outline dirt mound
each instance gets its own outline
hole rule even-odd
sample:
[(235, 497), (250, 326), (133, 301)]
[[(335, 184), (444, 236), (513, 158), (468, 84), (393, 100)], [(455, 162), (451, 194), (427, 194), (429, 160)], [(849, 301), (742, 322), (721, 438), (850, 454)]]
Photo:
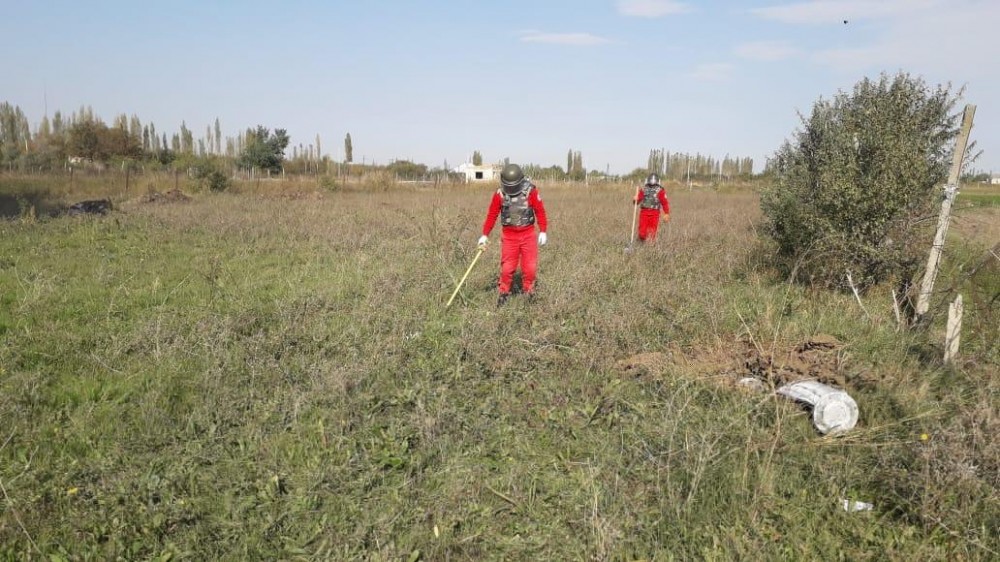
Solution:
[(782, 351), (768, 351), (760, 349), (748, 342), (744, 357), (741, 376), (751, 376), (777, 386), (801, 380), (816, 380), (820, 382), (841, 387), (846, 386), (846, 377), (844, 367), (844, 356), (839, 352), (843, 347), (842, 343), (832, 336), (826, 335), (818, 335)]
[(626, 376), (640, 377), (660, 374), (674, 367), (680, 372), (710, 380), (727, 387), (754, 388), (759, 386), (746, 379), (754, 379), (767, 387), (775, 387), (801, 380), (814, 380), (845, 389), (848, 381), (847, 356), (843, 351), (844, 344), (831, 335), (821, 334), (797, 343), (777, 344), (765, 349), (748, 340), (737, 342), (735, 346), (721, 342), (714, 346), (686, 349), (672, 348), (663, 353), (657, 352), (639, 354), (620, 360), (616, 364), (616, 370)]
[(163, 193), (153, 190), (151, 190), (142, 200), (143, 203), (168, 203), (187, 202), (191, 200), (191, 197), (176, 189), (172, 189)]

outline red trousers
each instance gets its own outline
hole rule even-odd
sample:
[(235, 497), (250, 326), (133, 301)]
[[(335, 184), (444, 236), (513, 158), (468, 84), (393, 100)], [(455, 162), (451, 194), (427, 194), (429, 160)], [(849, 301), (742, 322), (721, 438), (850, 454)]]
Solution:
[(638, 231), (638, 237), (640, 241), (646, 241), (651, 242), (655, 241), (656, 236), (660, 220), (660, 215), (662, 211), (658, 209), (640, 209)]
[(528, 227), (502, 227), (501, 238), (501, 269), (499, 283), (499, 293), (504, 294), (509, 293), (511, 289), (512, 279), (520, 261), (522, 276), (522, 286), (524, 293), (532, 294), (536, 276), (538, 249), (534, 226)]

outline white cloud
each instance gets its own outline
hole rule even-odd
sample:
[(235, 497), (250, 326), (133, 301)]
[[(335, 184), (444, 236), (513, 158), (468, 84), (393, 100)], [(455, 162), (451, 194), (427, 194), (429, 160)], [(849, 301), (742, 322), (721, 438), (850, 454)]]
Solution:
[(741, 58), (760, 61), (778, 61), (788, 59), (797, 56), (800, 51), (786, 41), (758, 41), (741, 44), (734, 48), (734, 53)]
[(714, 82), (722, 82), (730, 79), (735, 66), (728, 63), (709, 63), (697, 66), (690, 76), (694, 79), (699, 81)]
[(671, 0), (618, 0), (618, 10), (622, 15), (649, 18), (657, 18), (665, 16), (691, 12), (692, 8), (687, 4), (682, 2)]
[(812, 1), (763, 7), (751, 10), (752, 13), (762, 18), (790, 24), (836, 24), (845, 21), (887, 18), (902, 15), (943, 3), (939, 0), (814, 0)]
[(588, 33), (547, 33), (535, 31), (523, 32), (519, 41), (533, 43), (541, 43), (574, 46), (590, 46), (611, 43), (609, 39)]

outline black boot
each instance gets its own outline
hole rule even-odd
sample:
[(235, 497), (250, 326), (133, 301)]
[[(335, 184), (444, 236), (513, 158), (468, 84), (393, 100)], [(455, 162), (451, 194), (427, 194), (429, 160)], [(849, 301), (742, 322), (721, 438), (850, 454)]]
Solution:
[(498, 308), (504, 305), (507, 301), (510, 295), (509, 293), (500, 293), (497, 302), (497, 306)]

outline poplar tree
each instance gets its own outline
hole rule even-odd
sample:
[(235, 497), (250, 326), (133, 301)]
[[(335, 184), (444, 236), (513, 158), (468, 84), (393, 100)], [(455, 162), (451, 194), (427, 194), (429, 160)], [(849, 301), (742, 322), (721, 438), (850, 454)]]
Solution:
[(0, 156), (5, 164), (11, 166), (26, 149), (26, 144), (30, 139), (30, 128), (26, 117), (20, 107), (6, 102), (0, 104)]
[(192, 132), (186, 127), (186, 123), (182, 121), (179, 140), (179, 151), (184, 154), (189, 154), (193, 153), (194, 148)]
[(220, 122), (217, 116), (214, 123), (215, 145), (215, 154), (222, 154), (222, 140), (221, 127)]

